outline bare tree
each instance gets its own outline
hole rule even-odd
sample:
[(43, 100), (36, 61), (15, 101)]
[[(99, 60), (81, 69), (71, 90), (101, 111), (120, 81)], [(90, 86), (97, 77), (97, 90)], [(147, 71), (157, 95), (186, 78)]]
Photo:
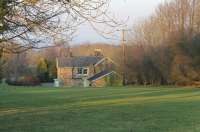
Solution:
[[(199, 51), (197, 52), (195, 51), (199, 50), (200, 18), (200, 0), (173, 0), (167, 1), (167, 0), (159, 6), (154, 13), (143, 21), (134, 26), (134, 32), (131, 37), (130, 43), (133, 45), (132, 47), (140, 45), (144, 51), (140, 51), (141, 54), (136, 54), (139, 49), (135, 50), (130, 48), (128, 49), (132, 51), (127, 52), (128, 56), (127, 57), (128, 63), (126, 66), (127, 74), (129, 78), (129, 81), (135, 82), (139, 82), (141, 84), (174, 84), (187, 85), (199, 83), (199, 66)], [(137, 61), (133, 56), (137, 56), (137, 60), (139, 57), (141, 61)]]
[(1, 0), (0, 3), (0, 47), (3, 48), (7, 52), (21, 52), (31, 48), (40, 48), (39, 45), (44, 39), (47, 44), (47, 39), (51, 41), (51, 37), (55, 37), (60, 36), (70, 39), (73, 35), (78, 26), (86, 22), (87, 22), (99, 33), (103, 35), (110, 33), (110, 31), (103, 30), (99, 30), (96, 25), (101, 24), (111, 27), (117, 27), (119, 24), (112, 18), (107, 14), (108, 8), (111, 0)]

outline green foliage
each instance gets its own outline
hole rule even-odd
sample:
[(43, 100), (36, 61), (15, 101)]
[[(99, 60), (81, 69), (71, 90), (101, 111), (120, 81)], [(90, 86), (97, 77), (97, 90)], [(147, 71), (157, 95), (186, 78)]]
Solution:
[(48, 65), (45, 59), (42, 58), (42, 60), (41, 58), (37, 66), (37, 75), (41, 82), (46, 82), (48, 79)]
[(115, 73), (112, 73), (112, 74), (106, 77), (105, 79), (107, 86), (122, 86), (122, 77), (121, 77)]
[(47, 61), (48, 65), (48, 75), (50, 80), (53, 81), (53, 79), (57, 78), (57, 74), (56, 61), (49, 61), (51, 60)]
[(56, 62), (54, 61), (49, 61), (43, 58), (42, 57), (38, 63), (37, 68), (37, 75), (41, 82), (52, 82), (57, 76)]

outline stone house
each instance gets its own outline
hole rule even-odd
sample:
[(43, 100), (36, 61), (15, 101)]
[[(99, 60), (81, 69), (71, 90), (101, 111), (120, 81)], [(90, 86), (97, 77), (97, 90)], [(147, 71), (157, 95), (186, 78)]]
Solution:
[(91, 86), (98, 87), (102, 87), (108, 85), (109, 81), (108, 80), (110, 79), (107, 79), (114, 76), (118, 76), (114, 71), (115, 64), (114, 63), (110, 58), (106, 58), (102, 56), (81, 56), (79, 57), (66, 57), (58, 58), (57, 61), (57, 72), (58, 80), (65, 86), (71, 87), (74, 86), (82, 86), (87, 87)]

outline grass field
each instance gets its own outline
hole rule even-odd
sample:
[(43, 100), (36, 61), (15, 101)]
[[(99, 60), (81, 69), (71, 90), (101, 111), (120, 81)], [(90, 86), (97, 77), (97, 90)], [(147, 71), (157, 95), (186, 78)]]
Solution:
[(75, 88), (71, 89), (41, 88), (27, 88), (0, 86), (0, 132), (200, 132), (200, 89), (165, 87), (131, 87), (92, 89)]

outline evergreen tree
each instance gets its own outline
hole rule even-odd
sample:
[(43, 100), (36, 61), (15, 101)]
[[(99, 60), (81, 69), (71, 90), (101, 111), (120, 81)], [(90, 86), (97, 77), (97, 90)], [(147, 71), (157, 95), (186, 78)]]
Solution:
[(48, 66), (47, 61), (43, 58), (41, 58), (38, 63), (37, 68), (37, 75), (41, 82), (46, 82), (48, 79)]

